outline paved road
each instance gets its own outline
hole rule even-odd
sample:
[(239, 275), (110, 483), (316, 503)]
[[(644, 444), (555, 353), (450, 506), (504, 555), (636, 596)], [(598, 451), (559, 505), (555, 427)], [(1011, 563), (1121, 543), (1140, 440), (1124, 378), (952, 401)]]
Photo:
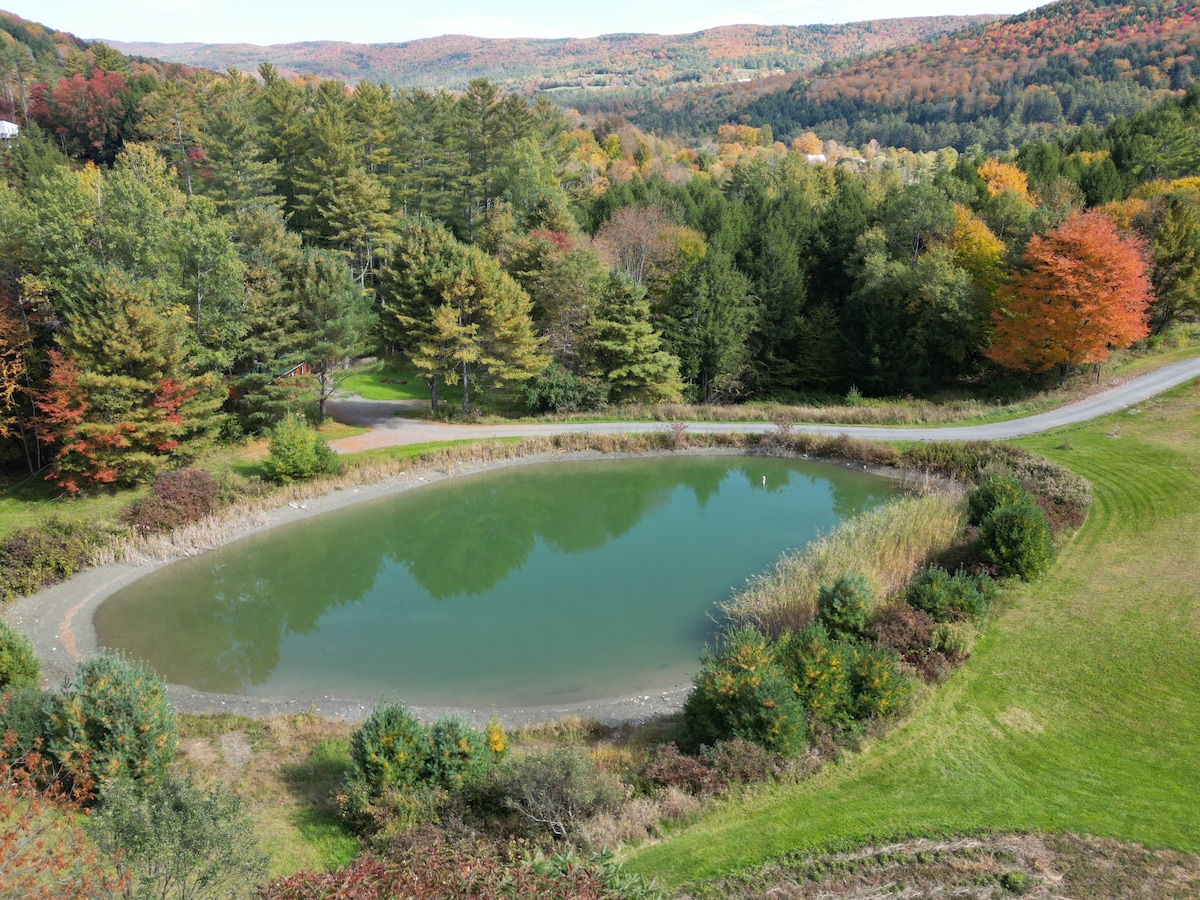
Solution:
[[(879, 440), (934, 441), (1000, 440), (1035, 433), (1085, 421), (1134, 405), (1200, 376), (1200, 357), (1169, 365), (1086, 399), (1033, 416), (979, 425), (914, 427), (910, 426), (795, 425), (794, 432), (833, 436), (845, 434), (853, 438)], [(544, 436), (569, 433), (632, 433), (661, 431), (666, 425), (661, 422), (569, 423), (523, 423), (503, 425), (451, 425), (398, 417), (397, 410), (425, 405), (415, 401), (369, 401), (356, 398), (340, 398), (329, 401), (329, 412), (336, 421), (372, 428), (369, 433), (330, 442), (340, 454), (389, 446), (471, 438)], [(773, 432), (774, 424), (749, 422), (688, 422), (689, 432)]]

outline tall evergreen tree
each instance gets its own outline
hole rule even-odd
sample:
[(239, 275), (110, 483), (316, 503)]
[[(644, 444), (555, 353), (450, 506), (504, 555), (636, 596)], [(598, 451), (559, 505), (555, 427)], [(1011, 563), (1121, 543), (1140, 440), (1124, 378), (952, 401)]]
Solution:
[(463, 413), (470, 412), (471, 384), (479, 376), (494, 384), (524, 381), (543, 371), (547, 362), (533, 328), (530, 297), (493, 260), (479, 249), (462, 244), (439, 225), (427, 221), (407, 224), (400, 233), (394, 260), (381, 285), (386, 321), (386, 329), (430, 383), (432, 407), (437, 410), (437, 384), (447, 381), (461, 385)]
[(687, 270), (678, 280), (669, 306), (664, 314), (664, 334), (667, 350), (679, 359), (682, 378), (694, 385), (699, 401), (707, 403), (718, 397), (729, 398), (741, 393), (747, 362), (747, 338), (754, 325), (756, 313), (749, 280), (734, 266), (731, 254), (718, 246), (711, 247), (705, 256)]
[(189, 332), (182, 309), (156, 293), (153, 284), (139, 283), (116, 269), (95, 275), (86, 302), (94, 315), (78, 318), (60, 340), (62, 350), (54, 352), (48, 389), (38, 403), (50, 426), (47, 437), (57, 449), (49, 477), (69, 492), (106, 484), (130, 484), (148, 480), (158, 468), (174, 460), (185, 459), (215, 431), (225, 391), (214, 374), (193, 375), (186, 364), (186, 346)]
[(317, 379), (318, 416), (321, 421), (325, 418), (327, 401), (340, 383), (339, 373), (347, 372), (349, 362), (369, 348), (376, 320), (371, 301), (357, 285), (344, 261), (331, 252), (314, 248), (305, 248), (298, 257), (294, 269), (289, 273), (292, 291), (296, 299), (300, 329), (305, 339), (300, 352)]
[(650, 320), (650, 308), (644, 289), (615, 272), (610, 275), (605, 291), (596, 307), (588, 342), (594, 374), (608, 382), (612, 389), (610, 396), (616, 401), (633, 400), (652, 402), (677, 400), (681, 392), (678, 359), (661, 349), (661, 336), (653, 330)]

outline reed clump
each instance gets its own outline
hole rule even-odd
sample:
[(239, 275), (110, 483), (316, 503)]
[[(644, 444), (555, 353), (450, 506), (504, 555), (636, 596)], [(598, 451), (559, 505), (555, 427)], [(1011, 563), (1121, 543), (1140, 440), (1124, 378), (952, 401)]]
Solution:
[(884, 598), (897, 594), (918, 570), (959, 542), (967, 526), (966, 496), (959, 490), (922, 496), (905, 497), (848, 520), (828, 534), (817, 539), (800, 551), (784, 555), (772, 570), (752, 578), (743, 589), (722, 605), (722, 611), (732, 627), (749, 624), (774, 637), (786, 630), (799, 630), (815, 618), (818, 589), (844, 573), (858, 573), (866, 579), (875, 597)]

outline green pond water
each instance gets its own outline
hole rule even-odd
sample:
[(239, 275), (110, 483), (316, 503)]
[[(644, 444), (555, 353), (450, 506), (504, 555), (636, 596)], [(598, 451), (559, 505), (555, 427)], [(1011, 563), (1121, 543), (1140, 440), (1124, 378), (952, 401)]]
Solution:
[(800, 547), (841, 520), (893, 497), (895, 486), (883, 479), (832, 465), (785, 459), (718, 456), (553, 463), (521, 466), (457, 477), (274, 529), (151, 573), (104, 601), (93, 616), (98, 642), (147, 661), (169, 681), (203, 690), (265, 697), (322, 695), (373, 700), (389, 697), (416, 705), (509, 706), (569, 703), (635, 694), (686, 683), (714, 629), (715, 604), (776, 561), (783, 550)]

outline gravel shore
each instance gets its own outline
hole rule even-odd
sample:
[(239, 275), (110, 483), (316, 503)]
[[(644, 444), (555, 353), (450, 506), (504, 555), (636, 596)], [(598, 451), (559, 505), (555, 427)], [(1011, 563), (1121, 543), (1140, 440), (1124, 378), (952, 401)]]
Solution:
[[(80, 661), (98, 648), (91, 618), (97, 607), (112, 594), (158, 568), (175, 560), (115, 563), (91, 569), (35, 595), (16, 600), (3, 611), (4, 619), (31, 638), (41, 659), (44, 685), (55, 688), (69, 678)], [(410, 707), (414, 713), (426, 721), (451, 713), (481, 725), (495, 712), (507, 728), (578, 714), (608, 724), (639, 723), (679, 711), (691, 688), (688, 682), (649, 685), (633, 696), (619, 697), (602, 696), (569, 704), (540, 706), (468, 708)], [(489, 469), (549, 462), (626, 458), (651, 454), (608, 454), (592, 451), (563, 454), (541, 454), (482, 465), (414, 470), (377, 483), (341, 489), (302, 503), (284, 504), (267, 512), (260, 522), (230, 532), (221, 543), (229, 543), (255, 533), (343, 507)], [(197, 713), (222, 712), (256, 716), (310, 712), (316, 715), (355, 722), (367, 717), (378, 698), (344, 697), (327, 694), (272, 696), (205, 693), (183, 685), (169, 684), (168, 695), (178, 710)], [(707, 450), (685, 451), (699, 455), (740, 455), (742, 450)]]

